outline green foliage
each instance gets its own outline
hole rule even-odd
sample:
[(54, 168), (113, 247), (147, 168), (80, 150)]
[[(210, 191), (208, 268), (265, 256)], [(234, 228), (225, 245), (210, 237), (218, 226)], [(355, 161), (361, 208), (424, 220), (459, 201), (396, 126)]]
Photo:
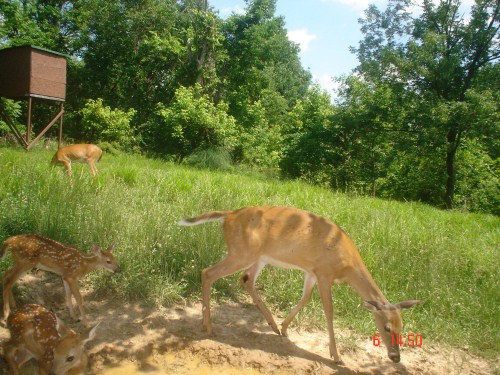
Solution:
[(335, 164), (332, 144), (336, 143), (335, 136), (332, 132), (331, 121), (333, 113), (333, 109), (330, 103), (330, 97), (318, 87), (316, 86), (309, 90), (308, 95), (294, 107), (291, 117), (296, 125), (288, 127), (285, 142), (288, 146), (285, 151), (285, 155), (281, 163), (281, 168), (286, 176), (298, 177), (310, 182), (328, 185), (331, 179), (331, 173)]
[(403, 100), (397, 104), (399, 110), (411, 115), (405, 122), (395, 123), (396, 128), (405, 129), (410, 123), (413, 131), (421, 132), (440, 152), (441, 165), (446, 178), (442, 183), (443, 203), (449, 208), (453, 208), (457, 179), (456, 154), (463, 145), (463, 140), (470, 136), (476, 120), (487, 113), (487, 117), (496, 116), (494, 110), (469, 105), (477, 82), (481, 81), (481, 75), (492, 68), (498, 70), (498, 64), (491, 64), (499, 57), (498, 26), (500, 21), (499, 2), (492, 0), (479, 1), (471, 8), (470, 17), (466, 20), (459, 11), (460, 0), (432, 2), (424, 2), (422, 13), (416, 16), (410, 14), (410, 3), (405, 0), (398, 0), (390, 3), (383, 13), (374, 6), (370, 6), (361, 22), (364, 38), (360, 43), (359, 48), (353, 49), (360, 61), (359, 71), (367, 83), (373, 87), (387, 86), (396, 91)]
[(234, 119), (227, 114), (227, 105), (222, 102), (216, 105), (212, 103), (206, 95), (201, 94), (201, 87), (197, 85), (191, 88), (181, 87), (176, 91), (174, 101), (170, 107), (166, 107), (162, 103), (158, 103), (155, 116), (147, 126), (149, 142), (156, 141), (158, 151), (163, 153), (177, 155), (183, 158), (198, 149), (220, 147), (230, 151), (236, 146), (238, 128)]
[(247, 105), (245, 109), (245, 123), (248, 124), (244, 129), (240, 137), (240, 142), (237, 154), (237, 159), (244, 163), (261, 167), (277, 168), (283, 152), (283, 139), (281, 129), (278, 125), (272, 126), (267, 117), (267, 112), (260, 101), (251, 105)]
[[(21, 108), (20, 103), (15, 101), (0, 97), (0, 107), (16, 124), (16, 119), (20, 116), (21, 112)], [(4, 135), (10, 132), (10, 127), (0, 117), (0, 135)], [(19, 131), (23, 131), (25, 127), (24, 125), (17, 124)]]
[(500, 202), (500, 159), (493, 160), (485, 149), (484, 145), (476, 141), (472, 140), (467, 142), (457, 156), (458, 181), (456, 201), (461, 204), (464, 209), (475, 211), (488, 212), (500, 216), (500, 207), (498, 203)]
[[(29, 44), (54, 50), (64, 53), (68, 51), (67, 49), (72, 37), (72, 31), (68, 26), (70, 15), (68, 9), (72, 7), (65, 7), (63, 2), (60, 3), (36, 0), (16, 1), (4, 0), (0, 2), (2, 13), (0, 25), (0, 46), (4, 44), (11, 46), (16, 46)], [(59, 28), (65, 28), (66, 33), (61, 33)]]
[(134, 108), (137, 112), (132, 124), (133, 128), (140, 128), (151, 116), (157, 103), (161, 101), (168, 102), (173, 96), (175, 90), (185, 78), (187, 43), (182, 34), (184, 27), (184, 14), (179, 12), (179, 6), (175, 0), (147, 0), (139, 2), (132, 2), (120, 0), (95, 0), (74, 3), (74, 27), (78, 30), (77, 47), (74, 54), (85, 63), (69, 77), (74, 83), (67, 101), (78, 110), (82, 107), (82, 99), (101, 97), (110, 107), (122, 109)]
[(269, 0), (263, 1), (249, 1), (245, 14), (241, 14), (230, 16), (223, 26), (224, 42), (228, 57), (219, 68), (220, 73), (225, 79), (224, 97), (229, 104), (230, 113), (243, 125), (245, 118), (247, 105), (253, 105), (259, 101), (270, 112), (267, 118), (271, 119), (270, 126), (280, 125), (273, 122), (274, 108), (266, 105), (268, 98), (276, 99), (279, 95), (285, 100), (287, 111), (291, 109), (296, 101), (306, 93), (311, 80), (311, 74), (301, 66), (298, 54), (298, 47), (288, 39), (283, 19), (274, 15), (277, 1)]
[(136, 112), (133, 108), (126, 112), (118, 109), (112, 109), (108, 106), (104, 106), (102, 98), (98, 98), (97, 100), (89, 99), (85, 105), (80, 111), (82, 129), (88, 141), (94, 143), (103, 142), (114, 143), (125, 149), (131, 146), (134, 140), (133, 134), (130, 123)]
[(217, 67), (227, 59), (227, 55), (223, 45), (222, 22), (214, 13), (210, 12), (206, 9), (200, 9), (199, 1), (194, 4), (186, 4), (185, 15), (185, 24), (183, 37), (187, 45), (187, 55), (189, 60), (187, 64), (187, 76), (183, 83), (185, 85), (196, 83), (201, 85), (205, 94), (213, 97), (220, 86), (220, 78), (217, 73)]
[[(496, 358), (499, 350), (499, 324), (497, 306), (500, 298), (498, 245), (500, 241), (500, 218), (491, 215), (467, 214), (454, 211), (442, 211), (418, 203), (401, 203), (363, 197), (354, 197), (297, 182), (250, 177), (243, 174), (200, 170), (136, 156), (106, 154), (99, 166), (99, 174), (94, 178), (88, 173), (87, 166), (74, 164), (72, 185), (63, 171), (47, 167), (53, 153), (40, 148), (26, 151), (0, 146), (0, 243), (13, 234), (35, 232), (75, 246), (87, 253), (94, 242), (106, 246), (116, 242), (116, 255), (123, 271), (116, 275), (100, 272), (93, 273), (83, 281), (100, 293), (127, 300), (137, 300), (162, 305), (185, 299), (198, 299), (201, 292), (201, 270), (219, 261), (224, 256), (225, 248), (219, 224), (207, 224), (193, 228), (178, 227), (177, 220), (211, 210), (232, 209), (252, 205), (284, 205), (302, 208), (321, 215), (339, 224), (354, 241), (368, 269), (389, 300), (420, 299), (426, 303), (404, 313), (405, 333), (422, 333), (427, 343), (466, 346), (472, 352)], [(262, 296), (270, 307), (286, 313), (301, 297), (304, 276), (301, 271), (279, 270), (270, 266), (265, 268), (257, 281)], [(362, 308), (360, 298), (350, 287), (335, 285), (333, 289), (336, 325), (348, 327), (368, 336), (373, 334), (375, 326), (369, 313)], [(239, 300), (243, 292), (237, 275), (216, 281), (213, 287), (214, 299), (229, 298)], [(324, 328), (323, 310), (317, 292), (293, 324), (317, 324)], [(0, 261), (0, 274), (10, 263), (10, 257)]]

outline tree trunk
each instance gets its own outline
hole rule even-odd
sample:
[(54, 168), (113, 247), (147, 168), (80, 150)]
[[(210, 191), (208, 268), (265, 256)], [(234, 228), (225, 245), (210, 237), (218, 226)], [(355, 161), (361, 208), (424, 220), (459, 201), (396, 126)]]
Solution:
[(461, 134), (454, 125), (449, 131), (447, 137), (448, 146), (447, 149), (446, 161), (447, 179), (445, 197), (445, 204), (447, 209), (452, 209), (454, 202), (454, 197), (456, 181), (456, 174), (455, 159), (456, 153), (460, 142)]
[[(203, 87), (205, 82), (204, 81), (204, 70), (206, 62), (208, 58), (209, 42), (206, 38), (209, 36), (205, 35), (205, 39), (201, 48), (201, 50), (196, 59), (197, 64), (196, 77), (196, 83)], [(207, 15), (208, 9), (208, 0), (203, 0), (199, 2), (202, 9), (206, 16)]]
[(452, 150), (448, 150), (447, 155), (446, 161), (447, 175), (447, 179), (445, 196), (445, 200), (446, 208), (449, 209), (453, 208), (454, 192), (455, 191), (456, 175), (454, 159), (455, 159), (455, 154)]

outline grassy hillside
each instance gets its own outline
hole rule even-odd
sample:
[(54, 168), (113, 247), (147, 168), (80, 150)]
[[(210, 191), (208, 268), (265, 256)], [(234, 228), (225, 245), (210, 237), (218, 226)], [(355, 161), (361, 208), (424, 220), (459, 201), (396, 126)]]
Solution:
[[(241, 174), (198, 170), (135, 156), (105, 154), (98, 167), (100, 171), (96, 178), (92, 178), (87, 165), (75, 164), (72, 184), (61, 168), (49, 168), (52, 152), (40, 149), (28, 152), (18, 149), (0, 147), (0, 242), (12, 235), (29, 232), (36, 232), (88, 251), (93, 242), (106, 246), (114, 241), (123, 271), (118, 277), (98, 272), (86, 279), (102, 292), (114, 298), (141, 299), (157, 304), (167, 304), (180, 299), (198, 299), (200, 295), (200, 270), (220, 260), (225, 251), (219, 224), (208, 224), (193, 228), (177, 227), (177, 219), (210, 210), (232, 209), (250, 205), (287, 205), (309, 210), (336, 222), (351, 236), (373, 276), (389, 300), (423, 299), (426, 303), (404, 313), (405, 333), (423, 334), (426, 340), (464, 347), (487, 356), (493, 356), (499, 353), (499, 265), (500, 219), (493, 216), (446, 212), (415, 203), (399, 203), (361, 197), (352, 197), (296, 182), (285, 182)], [(257, 282), (268, 304), (286, 314), (302, 294), (302, 273), (297, 271), (285, 271), (267, 267)], [(334, 286), (335, 325), (347, 326), (368, 335), (376, 332), (371, 315), (361, 307), (361, 299), (347, 286)], [(243, 293), (237, 275), (216, 282), (213, 295), (217, 298), (237, 298)], [(316, 291), (312, 299), (295, 322), (315, 324), (324, 327), (321, 304)], [(1, 272), (11, 263), (9, 258), (0, 263)]]

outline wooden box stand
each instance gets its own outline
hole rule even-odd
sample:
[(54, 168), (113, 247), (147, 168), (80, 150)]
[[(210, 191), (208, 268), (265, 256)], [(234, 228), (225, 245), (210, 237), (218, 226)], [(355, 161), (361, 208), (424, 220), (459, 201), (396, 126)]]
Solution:
[[(0, 107), (0, 116), (8, 125), (21, 145), (29, 149), (46, 133), (55, 122), (59, 120), (59, 145), (61, 144), (62, 134), (62, 116), (64, 111), (63, 104), (65, 100), (66, 88), (66, 59), (64, 55), (38, 47), (29, 46), (7, 48), (0, 50), (0, 96), (16, 100), (28, 100), (27, 130), (24, 137), (5, 111)], [(35, 138), (31, 140), (32, 125), (31, 123), (33, 99), (39, 99), (58, 102), (60, 103), (59, 111)]]

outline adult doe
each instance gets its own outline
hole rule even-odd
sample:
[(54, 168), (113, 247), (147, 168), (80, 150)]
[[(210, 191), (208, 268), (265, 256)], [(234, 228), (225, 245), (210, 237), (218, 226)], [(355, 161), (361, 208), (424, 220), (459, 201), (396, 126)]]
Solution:
[[(333, 313), (331, 291), (333, 284), (345, 282), (351, 285), (364, 301), (364, 306), (373, 313), (378, 330), (387, 349), (389, 358), (395, 362), (400, 362), (400, 350), (398, 345), (393, 345), (391, 335), (399, 335), (403, 328), (400, 312), (421, 302), (412, 300), (391, 304), (383, 294), (368, 271), (352, 241), (340, 227), (324, 218), (303, 210), (285, 207), (248, 207), (233, 211), (218, 211), (208, 212), (197, 217), (182, 220), (178, 224), (186, 226), (196, 225), (212, 221), (223, 221), (223, 235), (228, 248), (227, 256), (219, 263), (202, 271), (202, 309), (204, 329), (210, 334), (212, 330), (210, 315), (210, 288), (216, 280), (242, 270), (241, 282), (274, 331), (285, 336), (288, 326), (298, 312), (307, 302), (311, 295), (313, 287), (317, 282), (328, 327), (330, 356), (337, 362), (341, 361), (336, 345), (333, 328)], [(283, 268), (301, 269), (305, 274), (303, 294), (301, 299), (284, 320), (280, 331), (270, 312), (258, 295), (255, 286), (255, 281), (263, 267), (268, 264)]]

